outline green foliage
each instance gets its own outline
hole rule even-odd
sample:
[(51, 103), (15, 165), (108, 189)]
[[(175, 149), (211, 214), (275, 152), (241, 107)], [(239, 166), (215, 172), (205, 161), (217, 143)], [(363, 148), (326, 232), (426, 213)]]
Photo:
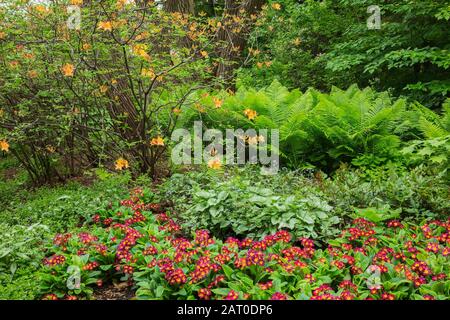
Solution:
[(422, 133), (424, 138), (429, 139), (444, 137), (450, 134), (450, 99), (447, 99), (445, 103), (442, 106), (442, 114), (438, 115), (427, 108), (422, 106), (418, 104), (413, 105), (414, 114), (415, 118), (412, 120), (418, 123), (418, 128)]
[(108, 179), (96, 183), (90, 188), (85, 188), (77, 182), (73, 182), (58, 188), (48, 187), (44, 187), (31, 194), (21, 193), (9, 196), (9, 206), (0, 213), (0, 217), (1, 221), (11, 224), (31, 225), (35, 223), (41, 223), (52, 227), (53, 230), (63, 230), (68, 227), (75, 225), (99, 208), (107, 205), (111, 199), (117, 199), (120, 195), (119, 191), (124, 192), (130, 179), (129, 175), (114, 175)]
[(50, 231), (48, 226), (40, 224), (31, 225), (27, 227), (19, 225), (12, 226), (4, 223), (1, 223), (0, 228), (2, 235), (2, 241), (0, 249), (0, 270), (10, 273), (11, 279), (13, 279), (18, 267), (18, 264), (23, 264), (36, 267), (38, 264), (32, 259), (37, 255), (39, 255), (39, 250), (36, 246), (41, 243), (43, 238)]
[[(312, 239), (296, 239), (288, 232), (281, 230), (262, 239), (245, 238), (241, 240), (234, 238), (221, 239), (213, 236), (206, 230), (193, 230), (192, 235), (178, 236), (184, 232), (177, 224), (176, 217), (159, 204), (143, 202), (138, 191), (120, 206), (109, 208), (101, 218), (113, 219), (120, 227), (111, 227), (99, 222), (87, 227), (90, 233), (57, 235), (63, 240), (48, 247), (47, 259), (41, 269), (41, 286), (44, 299), (88, 299), (96, 286), (112, 282), (120, 282), (130, 288), (135, 294), (135, 298), (144, 300), (163, 299), (190, 300), (194, 299), (233, 300), (239, 299), (262, 300), (309, 299), (313, 300), (376, 299), (392, 300), (397, 299), (426, 299), (447, 300), (450, 286), (447, 277), (449, 271), (448, 256), (449, 252), (444, 239), (448, 226), (448, 221), (430, 220), (423, 221), (419, 225), (397, 220), (374, 223), (362, 218), (355, 219), (340, 235), (321, 246)], [(73, 290), (66, 286), (70, 266), (78, 266), (81, 270), (80, 289)], [(380, 274), (369, 273), (370, 268), (378, 268)], [(133, 217), (138, 218), (124, 227), (124, 223)], [(86, 254), (80, 256), (76, 254), (81, 248)], [(371, 284), (377, 283), (381, 288), (372, 288)], [(97, 251), (98, 246), (103, 246), (104, 250)], [(89, 237), (90, 241), (83, 241), (83, 237)], [(134, 259), (127, 259), (131, 254)], [(131, 278), (134, 284), (130, 287)]]
[(396, 218), (398, 218), (401, 211), (401, 209), (394, 210), (390, 210), (386, 208), (382, 209), (378, 208), (366, 208), (362, 209), (356, 209), (356, 211), (354, 215), (355, 218), (363, 218), (372, 222), (378, 223), (384, 221)]
[(416, 163), (427, 163), (428, 168), (433, 168), (435, 172), (437, 172), (441, 174), (446, 173), (449, 167), (450, 143), (450, 135), (446, 135), (448, 136), (425, 140), (421, 141), (421, 140), (412, 142), (409, 146), (404, 148), (402, 152), (411, 162)]
[(0, 274), (0, 299), (5, 300), (32, 300), (38, 298), (39, 292), (37, 285), (39, 281), (37, 274), (37, 268), (24, 265), (24, 266), (16, 270), (14, 274), (13, 280), (11, 280), (11, 273), (8, 269), (7, 271)]
[(0, 141), (8, 141), (11, 153), (23, 164), (33, 182), (40, 184), (64, 180), (96, 165), (111, 166), (114, 161), (121, 157), (128, 159), (132, 170), (136, 172), (156, 174), (155, 168), (165, 151), (165, 146), (150, 147), (150, 141), (157, 136), (169, 136), (178, 116), (174, 111), (199, 86), (219, 85), (211, 75), (214, 56), (206, 57), (200, 53), (213, 50), (211, 38), (216, 34), (205, 18), (191, 16), (183, 18), (159, 9), (157, 3), (145, 1), (128, 3), (109, 1), (79, 4), (82, 20), (79, 28), (70, 28), (68, 24), (73, 16), (67, 9), (68, 4), (51, 1), (42, 4), (12, 0), (4, 0), (0, 9), (0, 118)]
[[(286, 227), (294, 233), (308, 233), (317, 234), (318, 239), (334, 233), (335, 223), (342, 219), (350, 218), (349, 213), (371, 207), (378, 213), (386, 212), (385, 216), (396, 213), (407, 219), (417, 220), (422, 217), (445, 217), (450, 207), (448, 188), (444, 173), (438, 174), (430, 173), (425, 167), (418, 167), (411, 170), (393, 165), (369, 169), (350, 169), (344, 166), (329, 177), (319, 173), (312, 175), (308, 171), (298, 172), (284, 170), (273, 176), (261, 176), (256, 168), (247, 167), (227, 170), (223, 173), (215, 173), (208, 171), (191, 172), (184, 174), (175, 174), (159, 187), (159, 198), (173, 201), (183, 225), (190, 230), (198, 228), (207, 228), (217, 235), (240, 234), (247, 232), (257, 237), (268, 233), (277, 226)], [(294, 225), (289, 225), (291, 221), (296, 221)]]
[[(274, 11), (269, 7), (261, 17), (257, 27), (251, 35), (249, 42), (249, 47), (261, 51), (259, 55), (253, 56), (249, 53), (249, 64), (240, 70), (238, 78), (238, 85), (260, 88), (269, 85), (274, 79), (278, 80), (289, 88), (299, 88), (304, 91), (311, 87), (324, 91), (329, 91), (333, 85), (344, 86), (357, 81), (344, 73), (339, 73), (326, 69), (327, 61), (325, 54), (330, 51), (338, 33), (346, 28), (348, 21), (341, 13), (330, 10), (330, 2), (305, 1), (301, 4), (294, 0), (277, 1), (282, 5), (282, 11)], [(271, 67), (258, 67), (257, 62), (272, 61)]]
[[(8, 206), (9, 202), (14, 194), (20, 191), (26, 185), (28, 181), (28, 177), (25, 171), (21, 169), (16, 159), (9, 157), (2, 160), (0, 156), (0, 211), (2, 211), (4, 207)], [(10, 172), (10, 174), (7, 173)]]
[[(290, 189), (290, 185), (281, 186), (286, 183), (286, 180), (294, 179), (287, 174), (280, 177), (262, 177), (258, 179), (258, 171), (256, 167), (254, 170), (241, 169), (234, 172), (229, 172), (227, 178), (221, 177), (210, 178), (206, 184), (200, 183), (202, 174), (173, 175), (163, 188), (168, 191), (167, 195), (179, 190), (174, 189), (181, 186), (187, 189), (191, 198), (181, 200), (179, 197), (177, 203), (181, 206), (179, 216), (185, 228), (192, 230), (206, 228), (218, 236), (236, 235), (241, 237), (247, 235), (257, 238), (273, 233), (280, 229), (290, 230), (297, 237), (312, 237), (316, 238), (329, 237), (338, 233), (337, 226), (340, 219), (332, 214), (332, 207), (317, 194), (309, 191), (307, 187), (302, 190)], [(175, 200), (179, 195), (173, 194)]]
[(447, 100), (443, 107), (443, 113), (440, 117), (425, 107), (415, 106), (417, 112), (415, 121), (417, 121), (419, 130), (423, 133), (424, 139), (420, 140), (413, 140), (400, 151), (411, 165), (424, 164), (433, 174), (442, 175), (447, 174), (447, 180), (449, 177), (447, 172), (449, 165), (448, 159), (450, 154), (450, 100)]
[(437, 214), (445, 217), (450, 209), (448, 182), (445, 178), (445, 173), (430, 173), (426, 167), (420, 166), (412, 169), (408, 169), (393, 165), (389, 165), (367, 170), (354, 170), (347, 167), (342, 167), (334, 173), (331, 179), (325, 179), (322, 188), (329, 202), (335, 209), (335, 213), (339, 215), (352, 211), (356, 208), (374, 207), (380, 210), (394, 210), (401, 209), (402, 216), (411, 219), (418, 219), (422, 216)]
[[(213, 235), (220, 237), (239, 234), (242, 238), (252, 234), (255, 240), (277, 231), (275, 227), (290, 230), (295, 237), (313, 235), (325, 242), (341, 230), (333, 221), (345, 220), (349, 217), (364, 217), (374, 221), (383, 221), (399, 215), (413, 222), (423, 218), (439, 218), (431, 212), (440, 213), (445, 218), (450, 206), (448, 199), (448, 185), (437, 176), (426, 176), (428, 171), (418, 167), (410, 172), (395, 166), (364, 171), (342, 168), (330, 179), (322, 175), (282, 170), (277, 176), (260, 176), (257, 167), (229, 170), (224, 172), (206, 171), (175, 175), (163, 184), (156, 195), (146, 189), (138, 196), (147, 203), (155, 200), (155, 196), (167, 203), (173, 202), (176, 208), (174, 216), (186, 228), (184, 236), (201, 228), (211, 229)], [(127, 276), (113, 270), (117, 245), (113, 238), (121, 239), (124, 233), (120, 230), (85, 226), (80, 229), (76, 227), (79, 216), (83, 216), (88, 224), (95, 220), (92, 215), (99, 214), (99, 224), (111, 217), (114, 224), (134, 216), (129, 208), (121, 206), (117, 200), (128, 180), (126, 176), (109, 175), (103, 172), (103, 180), (96, 182), (90, 189), (74, 185), (50, 189), (42, 189), (23, 198), (27, 201), (22, 205), (12, 200), (13, 208), (8, 209), (12, 214), (1, 213), (6, 223), (0, 224), (0, 231), (4, 236), (0, 245), (1, 258), (0, 297), (7, 299), (39, 298), (42, 292), (57, 293), (60, 299), (67, 294), (90, 298), (98, 280), (107, 281), (126, 281)], [(86, 246), (76, 236), (72, 237), (63, 253), (66, 258), (64, 266), (51, 267), (55, 274), (49, 273), (50, 269), (37, 271), (38, 265), (46, 253), (41, 246), (47, 246), (53, 252), (59, 253), (60, 247), (49, 244), (54, 232), (90, 232), (99, 238), (98, 243), (106, 245), (109, 249), (101, 256), (92, 245), (81, 261), (73, 261), (79, 250)], [(182, 289), (168, 286), (161, 271), (135, 267), (134, 277), (137, 282), (137, 295), (143, 299), (180, 298), (197, 297), (198, 284)], [(174, 253), (166, 239), (167, 233), (158, 229), (159, 219), (144, 211), (147, 220), (135, 228), (143, 234), (158, 236), (161, 241), (157, 244), (143, 239), (138, 241), (138, 252), (145, 249), (151, 243), (160, 251), (167, 247), (170, 254)], [(242, 287), (241, 279), (262, 279), (257, 274), (238, 271), (231, 266), (231, 271), (224, 267), (224, 272), (228, 277), (230, 284), (215, 291), (218, 296), (226, 295), (231, 290), (251, 290), (255, 296), (264, 299), (269, 298), (264, 293), (246, 286)], [(68, 266), (74, 264), (81, 266), (81, 286), (79, 290), (67, 291), (66, 283), (69, 277)], [(83, 265), (98, 261), (101, 266), (99, 270), (82, 270)], [(429, 260), (437, 271), (444, 265), (442, 261), (431, 256)], [(329, 269), (315, 270), (315, 276), (329, 277)], [(20, 221), (27, 222), (26, 215), (30, 215), (30, 220), (37, 225), (15, 224)], [(140, 252), (139, 261), (134, 267), (150, 263), (148, 257), (141, 261)], [(56, 199), (68, 194), (66, 206)], [(24, 210), (20, 220), (14, 219), (14, 214)], [(51, 216), (38, 215), (33, 212), (52, 212)], [(298, 220), (291, 230), (289, 224), (292, 218)], [(214, 218), (211, 213), (218, 211), (222, 213)], [(173, 212), (161, 207), (159, 212)], [(141, 176), (140, 181), (145, 183), (148, 178)], [(211, 246), (210, 251), (215, 252), (217, 246)], [(78, 210), (74, 211), (74, 203), (78, 204)], [(424, 287), (420, 292), (431, 292)], [(388, 278), (384, 278), (387, 284), (392, 283)], [(333, 272), (333, 278), (341, 273)], [(396, 245), (394, 240), (387, 245)]]
[[(124, 3), (113, 0), (80, 4), (83, 19), (80, 30), (67, 29), (67, 6), (56, 2), (42, 5), (16, 0), (6, 0), (0, 7), (0, 221), (0, 299), (56, 299), (93, 298), (96, 286), (126, 283), (138, 299), (193, 299), (197, 298), (292, 299), (350, 298), (449, 299), (447, 231), (449, 206), (450, 100), (450, 0), (380, 0), (382, 29), (369, 31), (366, 22), (372, 0), (271, 0), (259, 11), (260, 0), (242, 2), (239, 12), (227, 2), (194, 1), (196, 14), (188, 15), (160, 10), (154, 1)], [(274, 176), (261, 175), (260, 166), (238, 166), (215, 170), (204, 170), (175, 174), (158, 186), (151, 185), (157, 175), (165, 175), (171, 134), (175, 128), (190, 128), (197, 119), (211, 129), (277, 129), (281, 135), (279, 148), (272, 144), (271, 134), (265, 138), (272, 152), (279, 154), (284, 168)], [(382, 268), (382, 291), (368, 290), (366, 268), (376, 262)], [(220, 90), (241, 60), (248, 64), (239, 71), (237, 92)], [(80, 268), (80, 288), (67, 288), (71, 267)], [(236, 133), (248, 147), (264, 143), (260, 135), (256, 141)], [(130, 199), (120, 201), (132, 186), (145, 186), (133, 190)], [(404, 255), (378, 260), (391, 254), (386, 247)], [(120, 174), (110, 172), (116, 160), (116, 171), (132, 168)], [(316, 292), (324, 286), (331, 295)], [(256, 26), (249, 39), (247, 33)]]
[[(15, 186), (14, 192), (8, 192), (2, 202), (0, 213), (0, 234), (2, 235), (0, 243), (0, 299), (34, 299), (40, 290), (36, 285), (38, 278), (36, 273), (44, 254), (41, 247), (51, 234), (74, 229), (83, 221), (99, 210), (109, 206), (111, 201), (116, 201), (127, 192), (127, 187), (130, 179), (129, 175), (113, 175), (105, 179), (97, 181), (90, 187), (86, 187), (75, 182), (59, 187), (44, 187), (34, 191), (25, 189), (26, 186), (19, 175), (18, 182), (9, 180), (7, 183), (1, 182), (1, 191), (6, 186)], [(0, 166), (6, 167), (5, 161), (1, 161)]]
[[(450, 63), (449, 0), (397, 1), (382, 0), (375, 3), (369, 0), (350, 0), (306, 1), (283, 0), (278, 2), (283, 6), (281, 12), (269, 8), (262, 17), (258, 27), (253, 33), (250, 46), (260, 50), (261, 54), (250, 60), (253, 65), (241, 71), (241, 83), (261, 87), (269, 84), (273, 79), (277, 79), (291, 88), (300, 88), (305, 91), (309, 86), (328, 91), (334, 85), (342, 88), (352, 82), (362, 86), (372, 85), (378, 91), (392, 90), (396, 95), (406, 95), (436, 109), (450, 93), (449, 72)], [(373, 13), (368, 13), (367, 9), (374, 4), (381, 8), (381, 29), (369, 30), (366, 22)], [(255, 66), (256, 61), (272, 61), (271, 68), (259, 68)]]
[[(369, 88), (362, 90), (353, 85), (345, 91), (335, 88), (327, 95), (311, 89), (302, 94), (299, 90), (289, 91), (275, 80), (269, 87), (259, 90), (240, 88), (235, 95), (227, 96), (221, 108), (215, 108), (206, 101), (202, 102), (209, 107), (205, 113), (192, 111), (185, 114), (184, 125), (196, 119), (201, 119), (206, 127), (221, 129), (232, 128), (278, 129), (280, 133), (280, 152), (282, 159), (287, 166), (295, 168), (310, 164), (328, 172), (334, 170), (343, 162), (349, 163), (359, 158), (354, 164), (363, 164), (360, 157), (364, 156), (376, 165), (399, 160), (402, 140), (408, 140), (412, 134), (416, 137), (419, 133), (413, 117), (413, 112), (405, 100), (392, 100), (387, 93), (377, 93)], [(253, 120), (247, 119), (244, 112), (247, 108), (257, 112), (257, 117)]]

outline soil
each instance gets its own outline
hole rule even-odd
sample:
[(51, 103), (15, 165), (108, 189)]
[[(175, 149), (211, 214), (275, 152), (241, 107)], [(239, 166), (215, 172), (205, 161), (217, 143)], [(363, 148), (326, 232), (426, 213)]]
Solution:
[(135, 297), (134, 291), (131, 288), (127, 283), (121, 283), (119, 284), (109, 284), (102, 287), (96, 289), (93, 296), (95, 300), (129, 300)]
[(18, 172), (18, 169), (16, 168), (8, 168), (3, 171), (3, 175), (6, 181), (11, 180), (15, 178)]

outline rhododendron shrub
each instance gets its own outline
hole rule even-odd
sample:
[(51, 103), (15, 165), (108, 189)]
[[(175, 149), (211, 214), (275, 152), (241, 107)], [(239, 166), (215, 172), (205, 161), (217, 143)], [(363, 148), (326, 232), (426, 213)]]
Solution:
[[(58, 176), (62, 181), (69, 174), (76, 174), (80, 168), (107, 163), (112, 166), (114, 159), (123, 158), (130, 162), (130, 167), (154, 175), (156, 163), (165, 154), (168, 140), (180, 114), (186, 105), (193, 104), (190, 94), (201, 88), (219, 86), (222, 80), (212, 77), (218, 59), (212, 53), (221, 19), (209, 19), (160, 10), (154, 1), (48, 1), (42, 4), (18, 0), (6, 0), (0, 8), (0, 106), (0, 140), (8, 142), (12, 153), (22, 162), (35, 182), (44, 182)], [(76, 14), (77, 9), (80, 13), (78, 21)]]
[[(138, 299), (271, 299), (275, 300), (298, 299), (326, 300), (379, 299), (387, 300), (402, 299), (447, 299), (450, 293), (449, 268), (450, 221), (429, 220), (417, 225), (397, 220), (376, 223), (358, 217), (336, 238), (325, 243), (320, 243), (308, 238), (293, 238), (289, 232), (280, 230), (259, 240), (248, 238), (237, 239), (232, 237), (222, 240), (215, 238), (206, 230), (198, 230), (192, 235), (184, 234), (173, 213), (157, 203), (149, 203), (141, 199), (152, 199), (148, 192), (144, 196), (142, 190), (135, 190), (129, 199), (123, 200), (119, 206), (112, 207), (94, 215), (84, 231), (74, 234), (58, 234), (54, 238), (42, 267), (42, 293), (44, 299), (60, 299), (89, 298), (96, 287), (119, 281), (125, 283), (134, 290)], [(68, 280), (73, 280), (73, 265), (80, 269), (79, 288), (71, 289), (67, 286)]]

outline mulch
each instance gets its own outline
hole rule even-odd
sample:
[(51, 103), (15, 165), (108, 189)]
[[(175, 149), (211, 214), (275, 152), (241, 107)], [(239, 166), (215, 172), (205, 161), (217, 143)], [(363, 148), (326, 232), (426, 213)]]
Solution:
[(118, 284), (109, 284), (102, 287), (96, 289), (93, 295), (95, 300), (129, 300), (135, 297), (135, 293), (127, 283), (122, 283)]

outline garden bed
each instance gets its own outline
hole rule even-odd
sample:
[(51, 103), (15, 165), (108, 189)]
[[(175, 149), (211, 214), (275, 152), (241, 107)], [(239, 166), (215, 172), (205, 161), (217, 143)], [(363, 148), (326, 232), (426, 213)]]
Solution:
[[(449, 295), (449, 242), (450, 220), (445, 221), (434, 220), (424, 221), (419, 225), (393, 220), (375, 223), (361, 217), (356, 219), (326, 246), (318, 247), (312, 238), (293, 238), (289, 232), (280, 230), (261, 239), (246, 238), (241, 240), (235, 238), (217, 239), (206, 230), (197, 230), (192, 237), (186, 237), (168, 209), (152, 201), (153, 193), (138, 189), (119, 204), (92, 216), (91, 223), (76, 234), (57, 234), (48, 250), (41, 272), (43, 299), (86, 299), (103, 297), (124, 298), (131, 297), (130, 287), (137, 299), (274, 299), (278, 300), (293, 299), (330, 300), (371, 299), (446, 299)], [(67, 285), (69, 266), (79, 267), (81, 279), (78, 289), (68, 290)], [(110, 293), (107, 288), (111, 288), (111, 282), (122, 281), (126, 293)]]

